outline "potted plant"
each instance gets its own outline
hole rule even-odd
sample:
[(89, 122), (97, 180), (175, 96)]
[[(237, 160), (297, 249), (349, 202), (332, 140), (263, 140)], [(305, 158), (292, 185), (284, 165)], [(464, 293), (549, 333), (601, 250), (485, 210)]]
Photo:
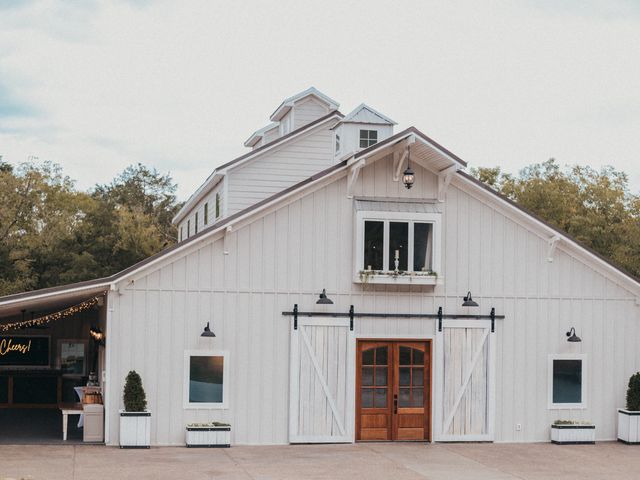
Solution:
[(626, 399), (626, 409), (618, 408), (618, 440), (628, 444), (640, 444), (640, 371), (631, 376), (629, 381)]
[(128, 374), (126, 378), (123, 395), (124, 410), (120, 410), (120, 428), (119, 435), (121, 448), (150, 448), (150, 428), (151, 412), (146, 409), (146, 395), (142, 383), (141, 377), (136, 371), (132, 370)]
[(551, 426), (551, 442), (558, 444), (591, 444), (595, 443), (595, 426), (591, 422), (571, 420), (556, 420)]
[(186, 443), (187, 447), (207, 447), (211, 448), (222, 447), (230, 447), (230, 432), (231, 428), (229, 424), (218, 422), (210, 422), (206, 423), (191, 423), (186, 426)]

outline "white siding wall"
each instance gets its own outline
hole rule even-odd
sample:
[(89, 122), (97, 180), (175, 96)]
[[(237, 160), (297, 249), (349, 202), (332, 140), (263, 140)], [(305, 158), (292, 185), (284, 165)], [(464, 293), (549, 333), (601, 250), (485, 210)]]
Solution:
[[(178, 238), (180, 241), (180, 232), (182, 227), (184, 236), (182, 240), (186, 240), (188, 238), (187, 233), (187, 224), (190, 219), (191, 235), (192, 237), (195, 233), (195, 214), (198, 213), (198, 232), (209, 227), (222, 218), (224, 214), (224, 182), (220, 181), (207, 195), (204, 199), (200, 201), (178, 225)], [(220, 194), (220, 216), (216, 219), (216, 213), (215, 209), (216, 201), (216, 194)], [(208, 203), (208, 222), (206, 226), (204, 223), (204, 215), (205, 203)]]
[[(623, 404), (626, 383), (630, 374), (640, 369), (640, 317), (632, 294), (558, 246), (553, 263), (547, 263), (547, 241), (502, 212), (461, 189), (457, 178), (448, 190), (443, 221), (443, 284), (436, 287), (366, 285), (352, 283), (353, 204), (346, 196), (345, 176), (230, 233), (225, 243), (229, 254), (223, 255), (224, 240), (207, 241), (191, 247), (191, 252), (136, 280), (113, 295), (114, 310), (109, 333), (114, 350), (111, 356), (109, 393), (112, 408), (119, 408), (124, 377), (131, 368), (141, 373), (152, 413), (152, 443), (157, 444), (183, 444), (186, 422), (220, 420), (232, 423), (232, 443), (288, 443), (289, 320), (280, 313), (298, 303), (301, 309), (320, 310), (314, 301), (323, 287), (335, 303), (330, 309), (345, 312), (352, 303), (357, 311), (432, 313), (441, 305), (446, 313), (464, 313), (460, 298), (470, 289), (484, 314), (493, 306), (507, 318), (496, 325), (496, 441), (544, 441), (549, 439), (549, 424), (557, 418), (582, 418), (596, 422), (598, 439), (615, 439), (615, 409)], [(229, 410), (186, 410), (182, 407), (184, 349), (229, 349), (230, 375)], [(589, 356), (589, 387), (586, 411), (561, 412), (547, 410), (547, 355), (574, 349)], [(435, 197), (435, 178), (416, 166), (416, 186), (409, 191), (391, 180), (391, 162), (379, 162), (360, 173), (356, 195), (400, 197)], [(433, 320), (364, 318), (356, 320), (356, 335), (434, 335), (436, 326)], [(564, 333), (573, 325), (583, 341), (579, 344), (568, 344)], [(199, 337), (207, 320), (218, 337), (211, 339)], [(117, 443), (117, 415), (111, 414), (111, 443)], [(516, 433), (515, 424), (521, 423), (523, 429)]]
[(323, 103), (312, 97), (308, 98), (295, 103), (294, 108), (294, 130), (308, 124), (329, 113), (328, 107)]
[(269, 152), (229, 173), (228, 214), (230, 215), (272, 195), (332, 165), (334, 161), (333, 150), (333, 133), (326, 127), (320, 127), (309, 134), (285, 145), (273, 151)]
[(378, 142), (379, 142), (393, 135), (393, 125), (379, 125), (363, 124), (345, 123), (340, 127), (341, 133), (341, 147), (340, 156), (350, 152), (361, 150), (359, 143), (360, 130), (376, 130), (378, 133)]

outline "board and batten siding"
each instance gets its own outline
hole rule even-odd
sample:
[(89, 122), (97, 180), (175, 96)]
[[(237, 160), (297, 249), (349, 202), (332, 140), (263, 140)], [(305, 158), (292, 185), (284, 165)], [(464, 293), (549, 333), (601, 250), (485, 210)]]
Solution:
[(302, 138), (292, 141), (273, 151), (268, 152), (235, 170), (229, 171), (228, 189), (228, 216), (236, 213), (329, 167), (334, 163), (333, 150), (333, 135), (326, 125), (318, 129), (313, 130)]
[[(152, 414), (152, 444), (183, 444), (186, 422), (218, 420), (231, 423), (233, 444), (283, 444), (288, 443), (290, 318), (280, 315), (297, 303), (301, 309), (344, 311), (353, 303), (357, 312), (435, 313), (440, 305), (446, 313), (468, 313), (461, 305), (463, 295), (470, 289), (485, 315), (492, 306), (507, 318), (496, 321), (495, 345), (495, 441), (549, 441), (549, 425), (556, 419), (588, 419), (597, 424), (597, 439), (615, 439), (616, 408), (622, 406), (628, 377), (640, 368), (640, 321), (634, 295), (619, 282), (559, 245), (552, 263), (548, 262), (548, 239), (502, 205), (469, 188), (464, 179), (454, 178), (447, 192), (443, 215), (442, 284), (434, 287), (353, 284), (354, 205), (347, 195), (347, 181), (345, 176), (290, 200), (219, 238), (197, 241), (182, 255), (173, 256), (110, 295), (114, 305), (109, 327), (111, 346), (108, 393), (112, 409), (122, 405), (121, 394), (126, 373), (133, 368), (141, 374)], [(229, 408), (225, 410), (191, 410), (183, 408), (184, 350), (212, 349), (229, 351)], [(548, 355), (572, 351), (587, 355), (589, 377), (586, 409), (569, 411), (547, 409)], [(415, 164), (416, 186), (409, 191), (391, 180), (392, 161), (380, 161), (363, 169), (354, 190), (358, 197), (435, 198), (437, 179)], [(434, 319), (356, 318), (355, 337), (433, 338), (437, 333)], [(323, 287), (335, 304), (325, 308), (314, 304)], [(573, 325), (583, 342), (569, 345), (564, 333)], [(110, 444), (117, 444), (117, 415), (110, 415)], [(217, 336), (213, 339), (199, 337), (208, 320)], [(434, 376), (434, 396), (441, 388)]]

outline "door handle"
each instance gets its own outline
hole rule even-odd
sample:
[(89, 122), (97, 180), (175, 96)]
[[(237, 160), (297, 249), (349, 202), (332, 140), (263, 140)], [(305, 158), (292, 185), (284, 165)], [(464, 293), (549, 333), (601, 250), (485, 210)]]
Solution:
[(394, 414), (397, 414), (398, 406), (398, 395), (396, 394), (394, 394)]

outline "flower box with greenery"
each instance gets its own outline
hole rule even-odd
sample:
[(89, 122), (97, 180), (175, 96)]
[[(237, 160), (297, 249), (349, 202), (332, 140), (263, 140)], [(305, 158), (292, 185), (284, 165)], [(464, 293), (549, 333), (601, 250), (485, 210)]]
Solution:
[(618, 408), (618, 440), (628, 444), (640, 444), (640, 371), (631, 376), (629, 381), (626, 399), (626, 409)]
[(438, 274), (432, 270), (418, 271), (388, 270), (360, 270), (355, 280), (359, 283), (382, 284), (387, 284), (391, 283), (402, 284), (432, 285), (436, 285), (438, 278)]
[(558, 444), (595, 444), (595, 425), (588, 421), (570, 420), (556, 420), (551, 426), (551, 442)]
[(188, 423), (186, 429), (186, 443), (187, 447), (230, 448), (230, 435), (231, 427), (228, 423), (214, 422), (203, 423)]
[(146, 399), (146, 395), (142, 383), (141, 377), (136, 371), (132, 370), (128, 374), (126, 378), (123, 395), (124, 410), (120, 410), (120, 427), (119, 436), (121, 448), (150, 448), (150, 430), (151, 412), (146, 409), (147, 404)]

